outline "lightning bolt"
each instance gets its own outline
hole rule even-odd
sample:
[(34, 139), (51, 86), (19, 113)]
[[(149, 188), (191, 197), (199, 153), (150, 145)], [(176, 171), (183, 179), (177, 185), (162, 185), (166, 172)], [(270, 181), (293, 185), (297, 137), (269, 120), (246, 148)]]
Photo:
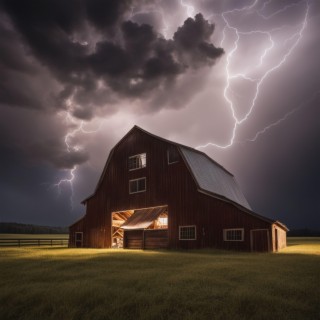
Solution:
[[(73, 145), (71, 139), (75, 137), (78, 133), (88, 134), (92, 134), (98, 132), (102, 124), (102, 120), (98, 127), (94, 130), (88, 130), (84, 129), (85, 123), (82, 119), (80, 122), (74, 118), (71, 114), (71, 110), (68, 110), (65, 115), (65, 121), (72, 124), (72, 125), (76, 126), (74, 130), (67, 132), (64, 138), (64, 142), (68, 153), (70, 153), (73, 151), (79, 151), (82, 147), (79, 145)], [(75, 165), (69, 170), (69, 178), (65, 178), (60, 180), (52, 186), (57, 187), (60, 195), (62, 185), (67, 184), (70, 188), (71, 193), (70, 200), (70, 204), (72, 211), (74, 207), (73, 196), (74, 198), (74, 191), (73, 184), (76, 177), (75, 173), (78, 167), (79, 166)], [(69, 104), (70, 107), (70, 101)]]
[(270, 124), (261, 130), (257, 132), (253, 138), (248, 139), (244, 140), (246, 141), (240, 142), (235, 141), (235, 143), (239, 143), (254, 142), (258, 139), (258, 137), (262, 135), (268, 131), (272, 128), (277, 126), (280, 124), (295, 113), (304, 108), (307, 106), (309, 106), (312, 101), (319, 95), (320, 91), (320, 90), (318, 91), (316, 91), (310, 98), (303, 102), (298, 106), (287, 113), (281, 118), (274, 122)]
[(187, 13), (188, 17), (193, 17), (193, 15), (195, 10), (193, 6), (189, 4), (187, 4), (182, 0), (180, 0), (180, 2), (181, 6), (186, 8), (187, 9)]
[(162, 31), (163, 35), (167, 38), (167, 35), (169, 27), (166, 21), (165, 16), (165, 15), (162, 8), (155, 8), (153, 5), (149, 10), (148, 8), (138, 9), (137, 10), (135, 6), (131, 6), (130, 19), (139, 14), (147, 14), (154, 13), (158, 14), (161, 18), (163, 26)]
[[(226, 84), (223, 92), (223, 96), (230, 111), (234, 122), (229, 142), (224, 145), (217, 144), (212, 142), (197, 146), (196, 148), (205, 148), (209, 146), (213, 146), (217, 148), (225, 149), (231, 147), (234, 143), (238, 127), (248, 120), (254, 109), (262, 87), (266, 79), (275, 71), (285, 64), (287, 60), (299, 43), (302, 37), (308, 21), (309, 6), (309, 2), (305, 0), (288, 5), (273, 13), (267, 16), (262, 13), (263, 11), (271, 1), (267, 1), (260, 10), (254, 10), (259, 0), (255, 0), (249, 5), (220, 13), (220, 15), (225, 25), (223, 29), (220, 46), (223, 46), (227, 38), (227, 31), (233, 34), (235, 38), (231, 49), (226, 56), (226, 64), (225, 68), (226, 74)], [(252, 70), (248, 72), (239, 73), (232, 73), (231, 68), (231, 64), (235, 56), (242, 37), (257, 34), (266, 36), (269, 44), (265, 48), (258, 63), (253, 70), (257, 72), (259, 68), (263, 65), (265, 59), (268, 55), (275, 47), (274, 33), (282, 29), (284, 26), (266, 31), (262, 30), (242, 31), (238, 28), (232, 25), (229, 16), (239, 13), (255, 13), (264, 20), (268, 20), (289, 9), (289, 8), (305, 3), (305, 11), (303, 20), (298, 30), (285, 40), (283, 44), (286, 45), (291, 42), (293, 42), (286, 51), (280, 58), (280, 60), (267, 69), (258, 77), (251, 77)], [(230, 95), (231, 89), (231, 82), (235, 80), (248, 81), (255, 84), (255, 91), (247, 112), (242, 117), (238, 116), (234, 100)], [(280, 123), (286, 119), (283, 120), (278, 123)]]

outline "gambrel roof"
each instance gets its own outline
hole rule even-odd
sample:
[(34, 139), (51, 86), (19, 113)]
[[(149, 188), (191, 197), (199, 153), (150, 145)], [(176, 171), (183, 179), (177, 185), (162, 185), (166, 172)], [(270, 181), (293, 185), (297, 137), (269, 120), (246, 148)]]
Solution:
[(240, 189), (233, 175), (224, 169), (207, 156), (205, 154), (180, 146), (180, 149), (194, 177), (198, 184), (200, 189), (221, 196), (234, 202), (250, 210), (251, 210), (250, 206)]

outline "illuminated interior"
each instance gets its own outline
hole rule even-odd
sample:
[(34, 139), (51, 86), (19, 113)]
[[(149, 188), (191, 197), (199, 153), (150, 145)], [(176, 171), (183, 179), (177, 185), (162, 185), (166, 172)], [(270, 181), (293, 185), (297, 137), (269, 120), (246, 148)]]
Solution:
[[(122, 229), (122, 226), (133, 214), (138, 212), (142, 213), (142, 209), (138, 210), (129, 210), (114, 212), (112, 214), (112, 248), (123, 248), (124, 228), (126, 227), (124, 225)], [(155, 229), (168, 229), (168, 211), (165, 207), (164, 211), (155, 218), (155, 220), (150, 220), (144, 229), (152, 230)], [(131, 230), (136, 228), (132, 227)], [(136, 227), (140, 230), (141, 228)]]
[(124, 211), (114, 212), (112, 214), (112, 248), (122, 248), (123, 246), (123, 240), (124, 230), (120, 228), (124, 222), (134, 213), (134, 210), (126, 210), (128, 211)]

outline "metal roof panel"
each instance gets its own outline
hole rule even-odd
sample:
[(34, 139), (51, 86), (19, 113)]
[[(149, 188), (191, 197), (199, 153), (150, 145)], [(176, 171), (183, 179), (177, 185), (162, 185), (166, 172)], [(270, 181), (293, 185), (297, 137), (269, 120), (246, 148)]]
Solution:
[(251, 210), (251, 208), (240, 189), (234, 177), (225, 170), (204, 154), (194, 151), (188, 148), (180, 147), (180, 148), (200, 188), (213, 193), (224, 197), (234, 202), (239, 204), (244, 207)]

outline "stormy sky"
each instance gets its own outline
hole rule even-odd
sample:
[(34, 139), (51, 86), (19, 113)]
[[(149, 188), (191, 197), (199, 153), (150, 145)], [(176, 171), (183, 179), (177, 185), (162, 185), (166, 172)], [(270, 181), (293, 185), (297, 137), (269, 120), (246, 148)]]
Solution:
[(316, 0), (249, 0), (245, 1), (229, 0), (176, 1), (172, 0), (107, 0), (0, 0), (0, 198), (1, 204), (0, 221), (17, 222), (59, 226), (69, 225), (85, 213), (85, 209), (79, 202), (93, 192), (110, 150), (134, 124), (167, 139), (185, 144), (205, 152), (234, 174), (253, 210), (268, 217), (278, 219), (291, 228), (320, 228), (320, 80), (320, 2)]

